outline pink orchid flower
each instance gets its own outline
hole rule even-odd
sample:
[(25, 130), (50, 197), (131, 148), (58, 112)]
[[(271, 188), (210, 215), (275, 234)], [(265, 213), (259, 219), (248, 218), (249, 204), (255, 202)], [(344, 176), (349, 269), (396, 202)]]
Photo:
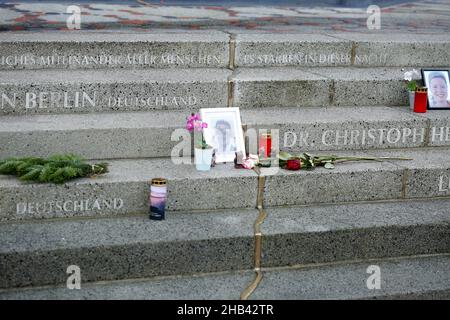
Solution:
[(199, 114), (197, 113), (198, 114), (193, 114), (187, 118), (186, 129), (191, 132), (194, 130), (198, 131), (202, 131), (203, 129), (208, 127), (207, 124), (207, 123), (201, 121), (201, 118)]

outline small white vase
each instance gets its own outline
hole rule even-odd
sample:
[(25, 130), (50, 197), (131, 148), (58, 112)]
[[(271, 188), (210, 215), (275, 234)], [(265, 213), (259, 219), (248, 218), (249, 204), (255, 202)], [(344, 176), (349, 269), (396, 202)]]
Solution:
[(415, 95), (415, 91), (409, 91), (409, 99), (410, 109), (413, 110), (414, 110), (414, 105)]
[(194, 148), (194, 160), (196, 167), (197, 171), (209, 171), (211, 167), (213, 148), (206, 149)]

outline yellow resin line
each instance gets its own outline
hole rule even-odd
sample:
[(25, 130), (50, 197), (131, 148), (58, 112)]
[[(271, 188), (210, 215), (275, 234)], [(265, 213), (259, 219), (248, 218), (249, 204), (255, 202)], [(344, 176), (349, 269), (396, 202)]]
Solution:
[(228, 93), (227, 102), (227, 107), (233, 107), (233, 99), (234, 83), (232, 78), (231, 80), (231, 75), (227, 81), (227, 95)]
[(354, 42), (352, 42), (351, 55), (351, 66), (354, 66), (355, 64), (356, 54), (356, 50), (358, 46), (358, 44)]
[(254, 270), (256, 274), (255, 278), (252, 282), (242, 293), (240, 297), (241, 300), (247, 300), (250, 296), (256, 289), (261, 281), (263, 277), (261, 269), (262, 243), (262, 238), (261, 225), (267, 217), (267, 213), (263, 210), (263, 198), (265, 182), (265, 177), (260, 175), (260, 171), (259, 168), (255, 168), (255, 171), (258, 175), (258, 184), (257, 207), (258, 211), (259, 209), (259, 214), (254, 224), (255, 247), (255, 251), (254, 262), (255, 266)]
[(228, 67), (230, 70), (234, 70), (235, 68), (235, 57), (236, 43), (235, 36), (234, 34), (230, 34), (229, 47), (229, 62)]
[(402, 199), (406, 199), (408, 188), (409, 175), (409, 171), (406, 167), (403, 172), (402, 183), (402, 190), (401, 197)]
[(235, 69), (235, 58), (236, 44), (235, 35), (231, 33), (229, 33), (229, 52), (228, 69), (234, 72), (233, 73), (233, 74), (228, 77), (227, 82), (227, 107), (233, 107), (234, 93), (234, 83), (233, 76)]

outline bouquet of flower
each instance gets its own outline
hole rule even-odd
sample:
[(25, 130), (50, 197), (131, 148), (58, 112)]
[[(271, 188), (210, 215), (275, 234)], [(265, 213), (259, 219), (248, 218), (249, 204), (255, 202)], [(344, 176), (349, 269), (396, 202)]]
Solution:
[(355, 161), (373, 161), (396, 160), (413, 160), (409, 158), (393, 157), (360, 157), (346, 156), (324, 155), (317, 155), (315, 156), (308, 153), (304, 153), (293, 155), (287, 152), (281, 151), (278, 155), (280, 166), (281, 167), (288, 170), (298, 170), (302, 168), (309, 169), (313, 169), (316, 167), (322, 166), (327, 169), (334, 169), (336, 163), (342, 162)]
[(189, 132), (193, 132), (194, 130), (194, 142), (195, 148), (202, 149), (208, 149), (212, 148), (211, 146), (207, 144), (204, 138), (203, 132), (203, 128), (204, 129), (208, 127), (207, 123), (202, 121), (200, 116), (197, 112), (197, 114), (192, 113), (187, 119), (186, 128)]
[(413, 77), (418, 76), (420, 76), (420, 74), (418, 70), (414, 69), (413, 70), (405, 72), (404, 75), (404, 79), (406, 84), (409, 91), (415, 91), (415, 90), (417, 86), (417, 81), (413, 79)]

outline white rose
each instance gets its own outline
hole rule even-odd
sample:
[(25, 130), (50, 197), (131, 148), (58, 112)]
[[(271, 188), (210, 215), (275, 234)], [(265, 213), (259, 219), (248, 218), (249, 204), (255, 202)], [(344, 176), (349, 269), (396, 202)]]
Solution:
[(414, 69), (411, 71), (405, 72), (404, 75), (404, 80), (408, 81), (412, 81), (413, 77), (416, 76), (420, 76), (420, 74), (418, 70)]
[(413, 80), (412, 79), (413, 73), (413, 71), (407, 71), (409, 72), (405, 72), (404, 75), (404, 80), (409, 81)]

